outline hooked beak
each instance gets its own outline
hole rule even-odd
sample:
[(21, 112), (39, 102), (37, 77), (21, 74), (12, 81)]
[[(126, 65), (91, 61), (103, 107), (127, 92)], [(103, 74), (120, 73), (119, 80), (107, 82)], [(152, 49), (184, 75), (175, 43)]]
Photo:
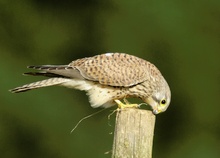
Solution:
[(160, 113), (163, 112), (159, 109), (158, 108), (158, 103), (151, 97), (147, 98), (147, 100), (145, 102), (149, 105), (150, 105), (153, 111), (153, 112), (155, 115)]
[(156, 110), (153, 110), (153, 112), (155, 115), (161, 113), (162, 111), (158, 109), (154, 109)]

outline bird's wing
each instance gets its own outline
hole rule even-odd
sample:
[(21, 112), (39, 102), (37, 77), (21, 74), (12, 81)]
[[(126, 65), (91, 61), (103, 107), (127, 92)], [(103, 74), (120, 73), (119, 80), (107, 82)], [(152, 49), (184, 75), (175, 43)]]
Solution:
[(78, 69), (80, 73), (85, 79), (99, 82), (100, 84), (114, 86), (118, 86), (127, 87), (135, 85), (145, 81), (149, 79), (149, 71), (150, 67), (154, 66), (154, 65), (144, 60), (134, 56), (126, 54), (120, 53), (108, 53), (106, 54), (99, 55), (92, 57), (79, 59), (74, 61), (69, 64), (70, 67), (73, 67)]
[(103, 54), (92, 57), (84, 58), (73, 61), (68, 65), (49, 65), (29, 66), (28, 68), (36, 69), (42, 72), (30, 72), (25, 74), (38, 76), (38, 75), (50, 77), (60, 77), (80, 79), (84, 79), (92, 81), (99, 82), (100, 84), (112, 86), (127, 87), (135, 85), (143, 82), (150, 79), (151, 73), (160, 73), (154, 65), (147, 61), (137, 57), (130, 55), (122, 53), (106, 53), (108, 54)]

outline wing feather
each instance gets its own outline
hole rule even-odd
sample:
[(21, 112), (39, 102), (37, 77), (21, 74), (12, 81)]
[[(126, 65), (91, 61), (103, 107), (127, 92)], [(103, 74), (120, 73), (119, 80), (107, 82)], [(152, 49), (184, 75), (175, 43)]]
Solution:
[(135, 85), (145, 81), (145, 80), (149, 79), (149, 71), (147, 70), (151, 64), (151, 63), (148, 62), (140, 58), (131, 55), (120, 53), (108, 53), (106, 54), (98, 55), (93, 57), (85, 58), (76, 60), (70, 63), (69, 66), (77, 68), (80, 72), (83, 77), (89, 80), (96, 81), (98, 81), (100, 84), (114, 86), (120, 86), (127, 87)]

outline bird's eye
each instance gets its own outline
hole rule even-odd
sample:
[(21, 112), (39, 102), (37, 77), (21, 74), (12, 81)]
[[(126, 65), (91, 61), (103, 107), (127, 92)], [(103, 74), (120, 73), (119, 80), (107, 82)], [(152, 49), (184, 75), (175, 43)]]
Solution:
[(166, 100), (164, 98), (162, 101), (161, 99), (161, 104), (164, 105), (166, 104)]

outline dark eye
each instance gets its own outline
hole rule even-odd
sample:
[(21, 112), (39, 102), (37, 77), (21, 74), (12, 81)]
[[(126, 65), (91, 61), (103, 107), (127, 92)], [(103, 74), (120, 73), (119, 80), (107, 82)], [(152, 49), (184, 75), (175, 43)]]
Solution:
[(164, 104), (162, 105), (166, 104), (166, 100), (164, 98), (161, 102), (161, 104)]

